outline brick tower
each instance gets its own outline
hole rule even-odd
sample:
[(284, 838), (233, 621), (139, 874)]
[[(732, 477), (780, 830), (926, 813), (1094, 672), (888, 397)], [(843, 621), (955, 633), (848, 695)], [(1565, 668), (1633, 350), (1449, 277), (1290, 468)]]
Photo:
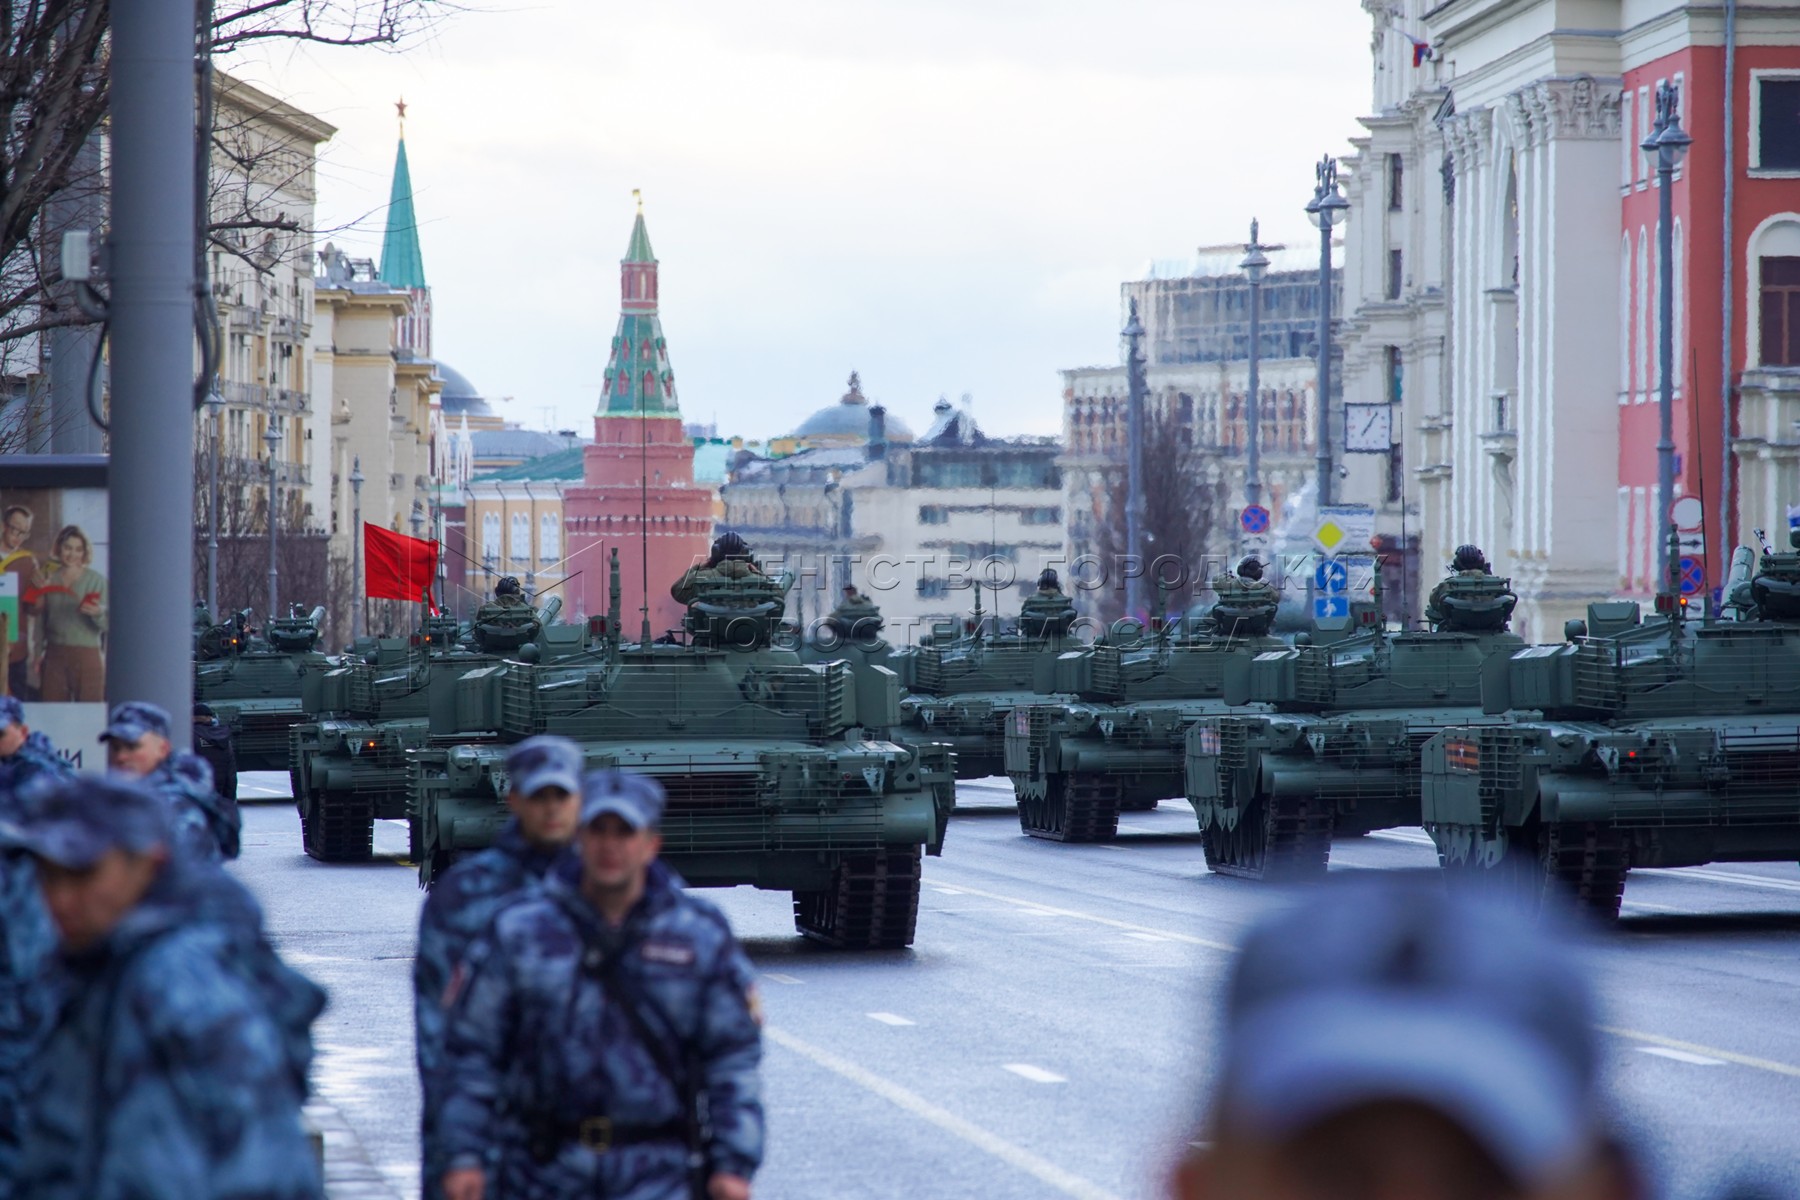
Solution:
[(693, 447), (683, 429), (658, 308), (658, 265), (649, 241), (640, 198), (627, 252), (621, 263), (621, 308), (595, 421), (595, 442), (584, 450), (583, 483), (565, 492), (564, 511), (572, 566), (581, 573), (570, 583), (569, 605), (592, 616), (606, 610), (605, 588), (611, 549), (618, 548), (622, 570), (622, 618), (626, 637), (637, 637), (647, 587), (650, 628), (655, 635), (679, 626), (683, 612), (668, 590), (682, 572), (706, 556), (712, 534), (712, 494), (693, 482)]

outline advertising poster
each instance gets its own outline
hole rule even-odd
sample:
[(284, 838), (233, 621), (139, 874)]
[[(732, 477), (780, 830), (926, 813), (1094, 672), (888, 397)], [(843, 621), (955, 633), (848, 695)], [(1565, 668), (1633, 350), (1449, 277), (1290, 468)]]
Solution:
[(49, 736), (61, 753), (80, 769), (99, 770), (105, 766), (96, 740), (105, 723), (105, 665), (110, 612), (108, 496), (102, 459), (0, 459), (0, 649), (6, 666), (0, 693), (16, 696), (24, 703), (28, 726)]

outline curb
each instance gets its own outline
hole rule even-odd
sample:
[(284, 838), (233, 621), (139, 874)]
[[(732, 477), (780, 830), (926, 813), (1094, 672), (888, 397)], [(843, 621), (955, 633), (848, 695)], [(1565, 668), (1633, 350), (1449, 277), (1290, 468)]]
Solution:
[(311, 1133), (322, 1143), (326, 1200), (405, 1200), (401, 1192), (376, 1168), (356, 1133), (329, 1101), (315, 1095), (304, 1107), (304, 1117)]

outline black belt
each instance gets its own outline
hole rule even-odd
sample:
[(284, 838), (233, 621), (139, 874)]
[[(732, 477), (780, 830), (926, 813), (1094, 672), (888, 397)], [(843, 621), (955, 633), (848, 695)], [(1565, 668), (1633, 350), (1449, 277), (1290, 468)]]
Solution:
[(603, 1115), (583, 1118), (550, 1117), (531, 1122), (528, 1127), (528, 1145), (534, 1159), (542, 1163), (553, 1161), (565, 1146), (573, 1143), (599, 1155), (632, 1145), (663, 1141), (687, 1143), (687, 1123), (677, 1119), (655, 1124), (625, 1123)]

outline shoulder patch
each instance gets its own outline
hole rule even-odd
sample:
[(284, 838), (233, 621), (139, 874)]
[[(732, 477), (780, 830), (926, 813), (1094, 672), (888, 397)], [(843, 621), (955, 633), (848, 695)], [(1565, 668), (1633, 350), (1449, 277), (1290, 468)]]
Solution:
[(696, 952), (692, 945), (686, 942), (665, 938), (657, 938), (644, 942), (640, 952), (645, 961), (674, 966), (692, 966), (696, 960)]

